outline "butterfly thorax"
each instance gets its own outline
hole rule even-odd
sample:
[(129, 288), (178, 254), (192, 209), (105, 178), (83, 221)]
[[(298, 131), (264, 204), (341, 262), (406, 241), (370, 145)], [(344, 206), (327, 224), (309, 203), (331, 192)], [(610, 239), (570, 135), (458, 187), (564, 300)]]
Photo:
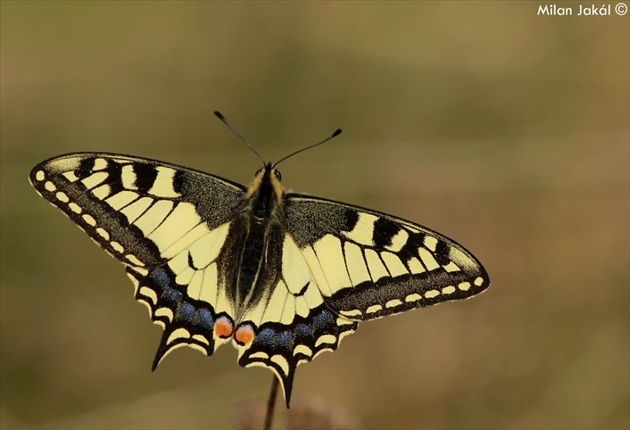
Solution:
[(283, 190), (279, 180), (279, 173), (268, 164), (258, 172), (237, 208), (234, 220), (230, 227), (227, 240), (234, 245), (226, 247), (221, 259), (227, 277), (226, 282), (230, 297), (237, 311), (235, 318), (238, 322), (243, 312), (260, 301), (269, 299), (269, 286), (277, 284), (280, 274), (276, 269), (281, 266), (283, 238), (286, 229), (284, 219)]

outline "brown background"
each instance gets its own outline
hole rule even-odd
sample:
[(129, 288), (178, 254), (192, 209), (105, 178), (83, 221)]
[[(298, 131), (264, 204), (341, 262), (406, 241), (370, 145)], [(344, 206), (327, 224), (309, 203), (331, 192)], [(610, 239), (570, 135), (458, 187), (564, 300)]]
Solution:
[[(120, 152), (167, 160), (247, 183), (260, 163), (210, 112), (218, 108), (268, 159), (277, 159), (342, 127), (345, 133), (325, 146), (296, 157), (281, 167), (287, 187), (392, 213), (424, 224), (462, 242), (485, 263), (493, 286), (480, 297), (364, 324), (334, 354), (326, 353), (297, 371), (293, 398), (296, 411), (310, 410), (313, 420), (333, 411), (334, 418), (362, 428), (628, 428), (629, 169), (629, 17), (537, 17), (538, 2), (275, 3), (167, 2), (1, 2), (1, 142), (2, 146), (1, 347), (1, 427), (110, 428), (230, 428), (257, 415), (256, 403), (265, 400), (272, 374), (264, 369), (240, 369), (233, 348), (224, 346), (211, 360), (188, 348), (175, 351), (154, 374), (149, 369), (161, 333), (131, 296), (132, 288), (121, 266), (93, 245), (76, 227), (37, 196), (27, 183), (28, 169), (49, 156), (76, 151)], [(284, 425), (286, 412), (279, 408), (279, 425)]]

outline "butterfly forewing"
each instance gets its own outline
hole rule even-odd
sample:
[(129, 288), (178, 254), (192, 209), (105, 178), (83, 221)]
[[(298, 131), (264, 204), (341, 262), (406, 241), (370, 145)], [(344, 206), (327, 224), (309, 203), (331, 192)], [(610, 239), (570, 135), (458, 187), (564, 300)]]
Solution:
[(105, 250), (125, 264), (137, 267), (152, 267), (162, 263), (230, 219), (230, 208), (236, 205), (244, 191), (243, 187), (225, 180), (186, 168), (153, 160), (113, 154), (77, 153), (50, 159), (34, 167), (30, 176), (31, 183), (42, 196), (65, 213)]
[(473, 255), (449, 238), (414, 223), (370, 210), (324, 199), (290, 194), (287, 198), (287, 223), (290, 233), (296, 240), (325, 298), (326, 304), (340, 315), (351, 320), (370, 320), (445, 301), (468, 298), (484, 290), (489, 284), (487, 273)]

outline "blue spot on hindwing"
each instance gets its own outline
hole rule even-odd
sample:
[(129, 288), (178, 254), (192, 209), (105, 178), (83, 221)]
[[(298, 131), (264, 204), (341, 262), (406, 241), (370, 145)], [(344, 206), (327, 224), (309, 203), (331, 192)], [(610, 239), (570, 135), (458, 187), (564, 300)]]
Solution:
[(163, 289), (167, 288), (171, 282), (168, 274), (165, 269), (161, 268), (156, 268), (150, 273), (150, 277), (157, 285)]
[(312, 336), (312, 328), (311, 326), (304, 323), (299, 323), (295, 326), (294, 331), (296, 337), (308, 337)]
[(326, 328), (334, 324), (334, 320), (333, 316), (330, 311), (326, 309), (322, 309), (320, 313), (313, 317), (313, 325), (316, 330), (321, 330)]
[(201, 326), (209, 330), (212, 330), (214, 326), (214, 320), (212, 311), (206, 308), (201, 308), (198, 312), (200, 322)]
[(174, 288), (173, 288), (168, 287), (164, 289), (162, 296), (164, 299), (170, 302), (176, 303), (183, 299), (183, 293)]
[(282, 332), (278, 334), (277, 339), (278, 344), (281, 346), (287, 346), (291, 347), (293, 344), (293, 336), (291, 332), (287, 330)]
[(255, 337), (256, 342), (266, 346), (275, 343), (275, 339), (276, 331), (271, 328), (264, 328), (258, 332)]
[(186, 320), (190, 322), (193, 321), (196, 313), (195, 307), (191, 304), (187, 302), (181, 302), (177, 307), (176, 318)]

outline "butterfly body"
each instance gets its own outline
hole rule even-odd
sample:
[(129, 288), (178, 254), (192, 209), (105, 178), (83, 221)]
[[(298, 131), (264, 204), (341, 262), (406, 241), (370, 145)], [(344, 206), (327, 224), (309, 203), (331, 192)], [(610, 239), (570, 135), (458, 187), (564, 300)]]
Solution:
[(473, 255), (450, 239), (417, 224), (379, 212), (326, 199), (284, 192), (279, 172), (269, 163), (258, 171), (249, 188), (203, 172), (150, 159), (107, 153), (74, 153), (53, 158), (36, 165), (29, 176), (34, 188), (47, 200), (60, 209), (104, 249), (123, 264), (135, 287), (135, 298), (146, 305), (153, 321), (165, 328), (152, 368), (175, 348), (188, 345), (210, 356), (220, 345), (231, 341), (238, 351), (240, 366), (263, 366), (273, 371), (280, 380), (288, 406), (296, 367), (327, 350), (336, 350), (341, 339), (357, 329), (358, 323), (449, 300), (464, 299), (483, 291), (490, 283), (486, 272)]
[(279, 278), (279, 273), (273, 269), (281, 266), (282, 246), (283, 238), (286, 231), (283, 198), (284, 192), (278, 178), (279, 173), (268, 164), (263, 169), (259, 170), (237, 209), (238, 214), (234, 219), (229, 237), (236, 246), (231, 247), (237, 254), (224, 259), (226, 273), (235, 260), (233, 279), (227, 280), (226, 285), (234, 287), (232, 299), (236, 305), (239, 316), (247, 309), (252, 307), (268, 293), (268, 285), (277, 285)]

